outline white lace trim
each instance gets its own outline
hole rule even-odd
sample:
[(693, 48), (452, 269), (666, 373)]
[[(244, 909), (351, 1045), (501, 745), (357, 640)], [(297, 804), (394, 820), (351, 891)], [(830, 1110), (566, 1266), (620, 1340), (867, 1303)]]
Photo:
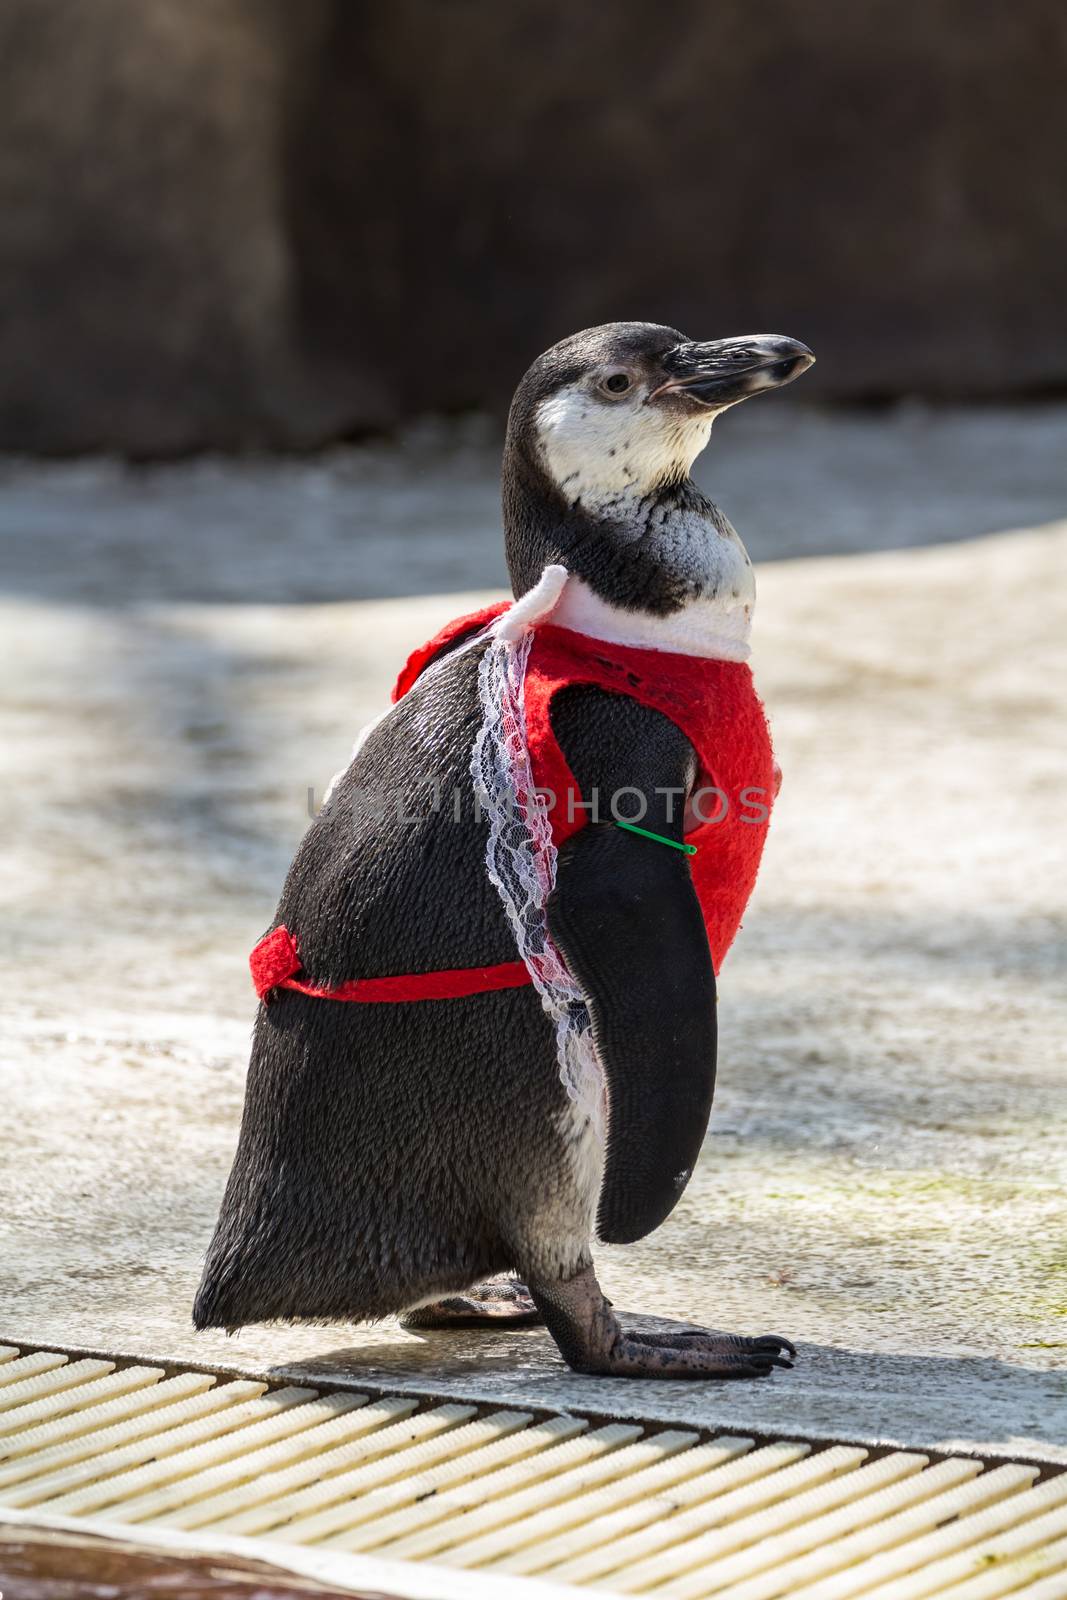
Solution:
[(487, 873), (499, 892), (521, 956), (539, 993), (545, 1011), (555, 1024), (559, 1075), (569, 1098), (588, 1116), (600, 1141), (605, 1123), (604, 1077), (596, 1053), (586, 998), (549, 933), (546, 905), (556, 881), (557, 856), (545, 799), (536, 793), (527, 742), (523, 683), (534, 632), (529, 623), (519, 631), (513, 611), (503, 614), (486, 647), (479, 669), (479, 695), (484, 719), (473, 744), (471, 770), (476, 796), (488, 819)]

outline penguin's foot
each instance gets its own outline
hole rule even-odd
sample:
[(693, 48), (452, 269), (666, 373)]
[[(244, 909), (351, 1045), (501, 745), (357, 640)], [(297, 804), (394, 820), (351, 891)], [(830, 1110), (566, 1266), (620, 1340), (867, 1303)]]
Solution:
[(525, 1284), (510, 1277), (498, 1277), (464, 1291), (402, 1314), (399, 1319), (402, 1328), (418, 1330), (481, 1327), (494, 1328), (509, 1328), (539, 1324), (542, 1320), (542, 1315)]
[(627, 1333), (621, 1328), (589, 1265), (567, 1282), (531, 1283), (530, 1292), (565, 1360), (576, 1371), (595, 1375), (694, 1378), (752, 1378), (768, 1376), (775, 1367), (791, 1368), (796, 1351), (791, 1342), (775, 1334), (752, 1338), (693, 1330), (662, 1334)]
[[(621, 1334), (621, 1347), (611, 1351), (613, 1363), (609, 1370), (620, 1375), (656, 1376), (694, 1376), (744, 1378), (768, 1376), (774, 1367), (792, 1369), (796, 1352), (791, 1342), (777, 1334), (750, 1337), (693, 1330), (677, 1334), (657, 1335)], [(620, 1355), (627, 1365), (619, 1364)]]

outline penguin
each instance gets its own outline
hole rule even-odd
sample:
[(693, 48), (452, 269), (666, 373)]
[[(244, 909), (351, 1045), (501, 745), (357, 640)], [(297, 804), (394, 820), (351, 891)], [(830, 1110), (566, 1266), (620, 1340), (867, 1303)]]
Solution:
[[(792, 1365), (795, 1347), (781, 1335), (633, 1331), (621, 1324), (595, 1276), (593, 1242), (632, 1243), (660, 1226), (685, 1190), (706, 1133), (716, 1076), (716, 971), (751, 886), (760, 830), (735, 826), (733, 846), (696, 810), (699, 785), (731, 765), (723, 752), (741, 728), (767, 785), (770, 744), (745, 663), (755, 595), (752, 565), (735, 530), (689, 474), (722, 410), (796, 379), (815, 359), (806, 345), (777, 334), (697, 342), (662, 324), (617, 321), (565, 338), (531, 364), (510, 405), (503, 461), (503, 529), (514, 601), (458, 621), (410, 659), (391, 709), (368, 730), (303, 839), (252, 967), (260, 995), (238, 1144), (193, 1310), (195, 1326), (234, 1329), (253, 1321), (363, 1321), (397, 1313), (407, 1327), (543, 1322), (571, 1369), (593, 1375), (752, 1379)], [(528, 757), (535, 746), (564, 789), (571, 816), (549, 823)], [(620, 795), (641, 827), (615, 812)], [(739, 900), (729, 874), (748, 874)]]

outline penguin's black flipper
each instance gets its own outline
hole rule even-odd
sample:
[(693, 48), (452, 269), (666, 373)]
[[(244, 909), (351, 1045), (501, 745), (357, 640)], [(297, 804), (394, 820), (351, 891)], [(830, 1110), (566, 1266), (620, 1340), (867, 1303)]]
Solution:
[(587, 802), (597, 799), (597, 817), (560, 850), (556, 888), (549, 904), (549, 927), (589, 999), (597, 1048), (608, 1082), (608, 1138), (596, 1232), (605, 1242), (628, 1243), (648, 1234), (669, 1215), (691, 1176), (705, 1134), (714, 1092), (716, 1049), (715, 979), (701, 911), (684, 853), (663, 843), (636, 836), (613, 825), (612, 798), (621, 817), (638, 819), (638, 791), (646, 803), (639, 826), (681, 843), (685, 796), (693, 780), (696, 759), (687, 740), (669, 719), (629, 698), (585, 687), (562, 690), (552, 706), (553, 729)]

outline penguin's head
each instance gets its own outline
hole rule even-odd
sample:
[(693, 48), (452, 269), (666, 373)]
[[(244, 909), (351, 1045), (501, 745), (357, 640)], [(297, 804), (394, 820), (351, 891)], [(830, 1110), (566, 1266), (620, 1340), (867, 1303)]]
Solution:
[(611, 508), (617, 515), (627, 498), (647, 496), (665, 485), (685, 481), (693, 461), (707, 443), (712, 422), (719, 413), (752, 395), (786, 384), (813, 365), (814, 355), (805, 345), (781, 335), (752, 335), (707, 342), (691, 342), (675, 329), (650, 323), (618, 322), (586, 330), (556, 344), (533, 363), (518, 386), (509, 415), (508, 449), (548, 482), (566, 504), (595, 515)]

